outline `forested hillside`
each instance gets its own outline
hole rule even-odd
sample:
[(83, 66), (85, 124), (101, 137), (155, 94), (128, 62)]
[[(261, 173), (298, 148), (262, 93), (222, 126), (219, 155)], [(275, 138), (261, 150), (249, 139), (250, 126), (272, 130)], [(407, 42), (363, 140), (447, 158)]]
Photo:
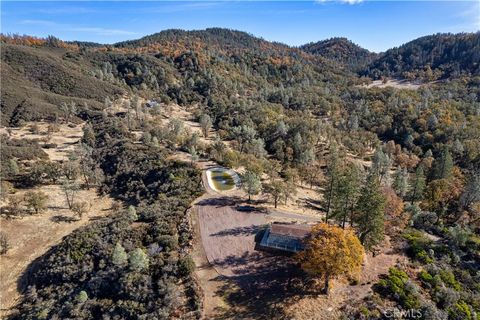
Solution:
[(323, 57), (337, 62), (341, 67), (345, 67), (356, 72), (361, 70), (364, 68), (376, 58), (376, 54), (369, 51), (357, 45), (345, 38), (332, 38), (327, 40), (309, 43), (302, 46), (299, 48), (309, 53)]
[[(193, 164), (201, 158), (229, 168), (241, 168), (246, 172), (243, 178), (249, 196), (263, 192), (267, 201), (291, 203), (299, 187), (309, 186), (316, 196), (307, 203), (328, 223), (352, 227), (366, 251), (373, 255), (388, 234), (394, 244), (391, 249), (409, 257), (408, 263), (394, 268), (377, 283), (368, 283), (375, 293), (342, 309), (346, 318), (382, 319), (382, 311), (393, 306), (404, 310), (421, 309), (426, 319), (475, 319), (480, 311), (479, 299), (480, 121), (479, 33), (423, 37), (377, 56), (340, 37), (295, 48), (257, 38), (244, 32), (216, 28), (199, 31), (167, 30), (141, 39), (108, 45), (2, 35), (2, 124), (13, 130), (28, 121), (44, 120), (52, 125), (84, 123), (80, 152), (71, 154), (59, 167), (46, 160), (41, 148), (53, 147), (41, 139), (29, 144), (2, 134), (2, 187), (33, 188), (61, 176), (68, 184), (72, 169), (88, 183), (91, 176), (103, 176), (95, 186), (102, 193), (110, 194), (121, 204), (115, 214), (72, 233), (38, 260), (21, 281), (29, 286), (12, 317), (16, 319), (111, 318), (139, 319), (200, 318), (202, 297), (192, 273), (194, 266), (189, 254), (193, 234), (186, 212), (191, 202), (202, 193), (200, 174)], [(372, 78), (395, 77), (427, 81), (446, 80), (422, 85), (416, 90), (364, 87), (360, 75)], [(203, 138), (170, 113), (174, 106), (189, 112), (200, 127)], [(2, 198), (11, 208), (15, 203), (14, 191), (3, 191)], [(189, 161), (174, 161), (178, 155), (189, 155)], [(313, 283), (308, 278), (304, 288)]]
[(476, 76), (480, 75), (480, 32), (468, 34), (439, 34), (422, 37), (407, 43), (397, 48), (390, 49), (383, 53), (371, 64), (366, 68), (363, 74), (376, 79), (383, 77), (399, 77), (414, 80), (431, 81), (440, 79), (457, 78), (464, 76)]

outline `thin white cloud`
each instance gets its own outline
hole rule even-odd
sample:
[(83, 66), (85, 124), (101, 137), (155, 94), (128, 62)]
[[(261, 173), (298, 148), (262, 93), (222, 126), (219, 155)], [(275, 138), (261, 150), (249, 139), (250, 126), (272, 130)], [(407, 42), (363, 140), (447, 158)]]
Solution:
[(68, 30), (79, 32), (86, 32), (95, 34), (100, 35), (108, 36), (119, 35), (134, 35), (138, 33), (134, 32), (125, 30), (116, 29), (112, 29), (97, 27), (73, 27)]
[(97, 35), (106, 36), (130, 35), (134, 35), (139, 34), (133, 31), (118, 29), (113, 29), (100, 27), (84, 26), (74, 26), (66, 24), (62, 24), (47, 20), (23, 20), (18, 23), (23, 24), (34, 25), (41, 26), (50, 27), (63, 30), (64, 31), (82, 32), (89, 33)]
[(141, 11), (143, 12), (148, 11), (146, 12), (163, 13), (171, 13), (188, 11), (207, 10), (214, 7), (221, 5), (222, 3), (221, 1), (205, 2), (200, 2), (183, 3), (179, 2), (165, 2), (161, 5), (157, 7), (147, 8), (142, 8)]
[(354, 4), (358, 4), (364, 1), (365, 0), (315, 0), (315, 2), (320, 3), (336, 2), (348, 4), (352, 5)]
[(22, 20), (18, 23), (21, 24), (31, 25), (48, 26), (55, 26), (57, 25), (55, 22), (46, 20), (38, 20), (32, 19), (28, 19), (26, 20)]
[(81, 7), (58, 7), (56, 8), (44, 8), (35, 10), (35, 12), (47, 14), (71, 14), (90, 13), (94, 13), (98, 11), (89, 8)]

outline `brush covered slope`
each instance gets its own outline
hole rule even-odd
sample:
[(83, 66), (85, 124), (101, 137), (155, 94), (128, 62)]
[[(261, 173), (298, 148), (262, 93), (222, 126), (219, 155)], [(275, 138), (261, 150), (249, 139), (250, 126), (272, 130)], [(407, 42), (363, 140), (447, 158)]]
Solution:
[(1, 71), (2, 84), (1, 107), (3, 125), (18, 125), (19, 121), (37, 121), (43, 119), (53, 120), (61, 113), (59, 106), (63, 103), (69, 103), (73, 101), (80, 106), (88, 105), (98, 109), (102, 106), (105, 98), (118, 96), (126, 92), (126, 88), (120, 84), (105, 82), (92, 75), (94, 65), (79, 52), (67, 48), (43, 46), (38, 47), (9, 44), (2, 44), (1, 60), (2, 64)]

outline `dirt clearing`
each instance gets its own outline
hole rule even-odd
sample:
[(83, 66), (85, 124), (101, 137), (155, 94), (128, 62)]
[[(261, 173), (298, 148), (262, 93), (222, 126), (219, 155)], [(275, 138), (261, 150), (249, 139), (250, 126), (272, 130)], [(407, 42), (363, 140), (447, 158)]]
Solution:
[(203, 246), (208, 260), (220, 274), (227, 276), (232, 276), (244, 273), (246, 269), (250, 269), (250, 264), (255, 262), (260, 254), (255, 249), (255, 235), (267, 222), (264, 214), (257, 212), (243, 212), (236, 210), (233, 206), (233, 200), (228, 198), (213, 198), (200, 201), (196, 206), (198, 211), (199, 223)]

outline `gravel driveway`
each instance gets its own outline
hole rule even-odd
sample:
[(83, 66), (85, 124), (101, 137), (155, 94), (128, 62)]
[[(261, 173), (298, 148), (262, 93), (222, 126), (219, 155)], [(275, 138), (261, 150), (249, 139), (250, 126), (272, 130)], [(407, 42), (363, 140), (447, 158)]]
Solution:
[(232, 276), (244, 274), (254, 264), (262, 257), (263, 253), (255, 251), (255, 234), (267, 223), (265, 214), (258, 212), (242, 212), (235, 209), (235, 200), (230, 197), (218, 197), (205, 199), (196, 204), (203, 247), (204, 247), (208, 261), (212, 264), (219, 273), (225, 276)]

